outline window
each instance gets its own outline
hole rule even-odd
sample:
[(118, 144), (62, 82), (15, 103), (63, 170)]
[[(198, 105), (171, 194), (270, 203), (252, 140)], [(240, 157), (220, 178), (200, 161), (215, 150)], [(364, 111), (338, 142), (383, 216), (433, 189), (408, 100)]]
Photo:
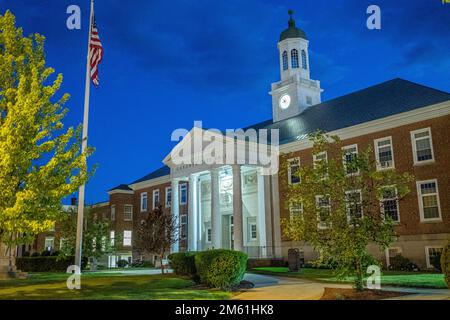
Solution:
[(114, 246), (115, 244), (115, 231), (113, 230), (111, 231), (110, 232), (110, 242), (111, 246)]
[(132, 244), (132, 231), (130, 230), (124, 230), (123, 245), (124, 246), (131, 246)]
[(124, 204), (124, 221), (132, 221), (133, 217), (133, 206), (131, 205), (126, 204), (125, 206)]
[(312, 97), (310, 96), (306, 96), (306, 104), (308, 105), (312, 105)]
[(392, 258), (393, 258), (398, 255), (402, 253), (402, 251), (400, 247), (389, 247), (391, 248), (386, 248), (386, 264), (388, 268), (392, 263)]
[(148, 201), (147, 192), (143, 192), (142, 194), (141, 192), (141, 212), (143, 212), (147, 211), (148, 205)]
[(303, 204), (301, 203), (291, 203), (289, 207), (290, 217), (291, 221), (296, 217), (301, 216), (303, 212)]
[(313, 155), (313, 159), (314, 167), (322, 172), (319, 173), (322, 175), (322, 179), (326, 178), (328, 173), (327, 172), (327, 167), (326, 165), (328, 161), (327, 157), (327, 153), (328, 152), (324, 151)]
[(432, 142), (431, 131), (429, 127), (425, 129), (417, 130), (411, 132), (411, 136), (413, 153), (414, 164), (428, 163), (434, 161), (433, 147)]
[(49, 230), (49, 231), (54, 232), (55, 230), (55, 223), (53, 223), (50, 229)]
[(354, 175), (359, 173), (359, 170), (357, 166), (357, 161), (358, 149), (356, 144), (344, 147), (343, 148), (344, 151), (343, 160), (344, 165), (347, 175)]
[(52, 251), (54, 247), (54, 239), (56, 238), (52, 237), (45, 237), (44, 246), (44, 250), (48, 251)]
[(330, 225), (329, 218), (331, 214), (331, 207), (330, 200), (329, 196), (317, 195), (316, 196), (316, 203), (318, 219), (318, 228), (325, 229), (329, 227)]
[(116, 213), (116, 207), (117, 206), (113, 205), (111, 207), (111, 221), (115, 221)]
[(298, 51), (299, 50), (293, 49), (291, 51), (291, 65), (293, 69), (295, 68), (299, 68)]
[(298, 158), (293, 158), (288, 160), (289, 163), (288, 168), (288, 183), (291, 184), (295, 184), (300, 182), (299, 170), (300, 168), (300, 158), (296, 157)]
[(181, 184), (180, 185), (180, 205), (184, 205), (187, 204), (187, 184), (185, 183)]
[(347, 214), (348, 218), (350, 221), (354, 219), (361, 218), (363, 213), (362, 210), (362, 198), (361, 191), (359, 190), (355, 190), (351, 191), (347, 191), (346, 194), (346, 200)]
[(383, 138), (374, 140), (376, 161), (378, 170), (389, 169), (394, 168), (393, 148), (392, 143), (392, 138), (390, 137), (385, 137), (387, 138)]
[(209, 243), (211, 242), (212, 238), (211, 228), (210, 227), (206, 229), (206, 242)]
[(248, 220), (247, 224), (248, 228), (248, 241), (253, 241), (257, 240), (257, 228), (256, 217), (249, 217)]
[(155, 189), (157, 190), (153, 190), (153, 206), (152, 208), (154, 209), (158, 207), (160, 203), (160, 194), (159, 189)]
[(307, 70), (307, 61), (306, 54), (305, 50), (303, 50), (301, 51), (302, 67), (303, 69)]
[(65, 244), (65, 240), (62, 236), (60, 239), (59, 248), (61, 250), (64, 248)]
[(421, 221), (441, 221), (440, 206), (438, 192), (438, 186), (436, 178), (434, 180), (422, 181), (417, 182), (417, 187), (418, 199), (419, 203), (420, 217)]
[(187, 224), (188, 222), (187, 215), (185, 214), (181, 215), (180, 216), (180, 235), (181, 239), (186, 239), (187, 237)]
[(397, 191), (395, 187), (385, 187), (382, 191), (382, 197), (380, 200), (380, 208), (381, 212), (385, 217), (388, 216), (395, 222), (400, 222), (399, 212), (398, 207), (398, 202)]
[(443, 247), (437, 246), (426, 246), (425, 248), (426, 260), (427, 268), (434, 268), (433, 264), (433, 260), (441, 257), (443, 251)]
[(170, 208), (171, 207), (172, 197), (172, 191), (171, 187), (166, 187), (165, 190), (165, 206), (166, 208)]
[(283, 70), (287, 70), (288, 68), (288, 58), (287, 53), (285, 50), (282, 54), (282, 62)]

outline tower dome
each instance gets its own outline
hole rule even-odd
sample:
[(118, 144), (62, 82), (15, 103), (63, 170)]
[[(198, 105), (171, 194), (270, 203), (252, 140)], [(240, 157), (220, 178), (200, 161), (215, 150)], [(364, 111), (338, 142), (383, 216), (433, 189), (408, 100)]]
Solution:
[(293, 12), (292, 10), (288, 10), (288, 14), (290, 15), (290, 18), (288, 22), (288, 28), (281, 32), (279, 40), (280, 41), (290, 38), (302, 38), (306, 40), (307, 40), (306, 33), (305, 35), (304, 31), (299, 28), (298, 29), (295, 25), (295, 21), (293, 18)]

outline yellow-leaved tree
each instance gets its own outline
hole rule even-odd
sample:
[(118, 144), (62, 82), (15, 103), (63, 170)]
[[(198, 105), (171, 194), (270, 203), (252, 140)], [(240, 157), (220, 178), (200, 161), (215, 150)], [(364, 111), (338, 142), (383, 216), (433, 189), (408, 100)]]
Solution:
[(93, 153), (91, 148), (81, 155), (81, 125), (77, 128), (65, 128), (62, 121), (67, 112), (65, 105), (69, 97), (67, 93), (58, 98), (56, 96), (62, 82), (62, 73), (52, 77), (54, 70), (46, 66), (44, 50), (44, 37), (36, 33), (24, 38), (22, 29), (15, 26), (15, 16), (8, 10), (4, 15), (0, 15), (0, 242), (10, 248), (15, 245), (32, 242), (38, 233), (49, 230), (53, 225), (61, 211), (61, 199), (76, 191), (78, 187), (86, 181), (91, 173), (86, 168), (86, 157)]

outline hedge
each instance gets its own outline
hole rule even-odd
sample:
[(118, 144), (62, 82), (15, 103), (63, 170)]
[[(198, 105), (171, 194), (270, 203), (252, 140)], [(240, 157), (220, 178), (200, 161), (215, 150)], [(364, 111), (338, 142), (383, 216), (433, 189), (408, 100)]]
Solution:
[[(16, 265), (17, 269), (26, 272), (66, 272), (67, 267), (74, 264), (74, 257), (63, 258), (55, 256), (33, 256), (29, 257), (20, 257), (16, 258)], [(82, 258), (82, 269), (86, 268), (87, 262), (87, 258)]]
[(441, 256), (441, 268), (445, 278), (445, 281), (448, 287), (450, 288), (450, 239), (449, 241), (444, 248), (442, 253)]
[(239, 251), (235, 251), (223, 249), (216, 249), (196, 253), (195, 256), (195, 265), (200, 282), (210, 287), (225, 289), (229, 289), (238, 285), (244, 276), (247, 264), (247, 255)]
[(177, 253), (173, 253), (168, 256), (170, 266), (173, 270), (175, 274), (189, 277), (195, 280), (198, 280), (195, 264), (195, 253), (187, 252), (181, 252)]

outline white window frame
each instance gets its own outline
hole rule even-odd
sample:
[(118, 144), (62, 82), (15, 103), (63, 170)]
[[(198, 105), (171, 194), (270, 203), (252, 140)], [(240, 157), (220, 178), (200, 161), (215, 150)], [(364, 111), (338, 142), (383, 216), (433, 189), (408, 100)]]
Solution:
[(438, 246), (425, 246), (425, 252), (426, 262), (427, 268), (434, 268), (431, 264), (429, 252), (429, 249), (443, 249), (443, 246), (442, 246), (436, 245)]
[[(413, 155), (413, 159), (414, 165), (419, 165), (431, 163), (435, 162), (435, 158), (434, 151), (432, 135), (430, 126), (426, 128), (415, 130), (410, 132), (411, 138), (412, 149)], [(417, 157), (417, 153), (416, 140), (426, 139), (424, 138), (415, 139), (415, 135), (419, 133), (423, 133), (424, 132), (428, 132), (429, 136), (428, 137), (430, 141), (431, 154), (432, 158), (427, 160), (419, 161)]]
[[(148, 209), (148, 196), (147, 192), (142, 192), (140, 196), (140, 211), (142, 212), (146, 212)], [(145, 198), (145, 202), (144, 201)], [(145, 207), (144, 206), (145, 203)]]
[[(55, 246), (54, 248), (55, 242), (55, 237), (53, 236), (47, 236), (46, 238), (45, 236), (44, 243), (44, 250), (46, 251), (50, 251), (54, 250)], [(51, 246), (46, 246), (47, 242), (47, 241), (51, 241), (52, 245)], [(52, 249), (48, 250), (49, 247)]]
[(349, 149), (355, 148), (355, 152), (352, 152), (352, 154), (356, 154), (358, 156), (359, 153), (358, 146), (357, 144), (353, 144), (351, 145), (350, 145), (342, 147), (342, 149), (344, 152), (342, 161), (343, 161), (344, 168), (345, 170), (346, 176), (350, 176), (359, 175), (360, 171), (358, 167), (358, 169), (356, 172), (352, 173), (347, 173), (347, 165), (346, 156), (345, 158), (346, 153), (345, 151)]
[(111, 221), (115, 221), (116, 219), (116, 205), (111, 205)]
[(207, 227), (205, 231), (206, 231), (206, 235), (205, 235), (206, 237), (205, 242), (207, 243), (211, 243), (212, 241), (212, 231), (211, 227)]
[(111, 230), (110, 233), (110, 245), (113, 246), (115, 245), (115, 230)]
[[(169, 186), (165, 188), (165, 208), (169, 208), (171, 207), (172, 197), (172, 188)], [(169, 199), (169, 193), (170, 195), (170, 202)]]
[[(123, 235), (123, 246), (128, 246), (126, 247), (132, 246), (132, 230), (124, 230)], [(129, 232), (129, 237), (126, 236), (126, 233)]]
[[(394, 188), (395, 190), (397, 209), (397, 215), (398, 219), (393, 221), (395, 224), (399, 224), (401, 220), (400, 219), (400, 209), (399, 205), (398, 192), (397, 188), (393, 185), (391, 186), (385, 186), (385, 188)], [(380, 211), (383, 215), (384, 219), (386, 216), (384, 210), (384, 200), (393, 200), (393, 198), (384, 198), (380, 199)]]
[[(123, 213), (124, 221), (133, 221), (133, 205), (129, 204), (125, 204), (123, 209)], [(131, 212), (129, 213), (126, 212), (126, 208), (130, 208), (131, 206)], [(130, 214), (131, 218), (129, 218), (128, 220), (127, 215)]]
[(303, 213), (303, 203), (301, 202), (298, 204), (294, 204), (292, 203), (289, 205), (290, 221), (293, 221), (293, 217), (296, 215), (302, 215)]
[[(179, 196), (180, 205), (185, 205), (187, 204), (188, 194), (188, 190), (187, 183), (181, 183), (179, 186), (179, 192), (180, 198)], [(186, 194), (185, 201), (183, 201), (182, 190), (184, 187), (185, 189)]]
[[(328, 155), (327, 151), (323, 151), (316, 154), (313, 154), (313, 160), (314, 168), (316, 168), (319, 161), (325, 161), (325, 163), (328, 163)], [(317, 158), (321, 155), (325, 155), (324, 159), (321, 160)], [(326, 172), (325, 176), (321, 179), (326, 179), (328, 176), (328, 172)]]
[[(317, 209), (319, 209), (320, 208), (319, 203), (319, 199), (324, 198), (328, 198), (329, 204), (325, 206), (321, 206), (324, 208), (328, 208), (330, 214), (331, 216), (331, 203), (330, 196), (328, 195), (316, 195), (315, 198), (315, 204)], [(323, 225), (321, 220), (319, 216), (317, 216), (317, 222), (318, 220), (317, 227), (320, 229), (328, 229), (329, 227), (330, 226)]]
[(390, 263), (389, 250), (393, 250), (393, 249), (397, 250), (397, 255), (400, 254), (402, 254), (402, 248), (397, 246), (393, 247), (389, 247), (385, 249), (386, 266), (389, 267), (390, 265)]
[[(250, 222), (249, 225), (249, 241), (257, 241), (258, 239), (258, 231), (257, 222)], [(255, 229), (256, 237), (253, 237), (253, 232), (252, 228), (255, 227)]]
[(62, 250), (64, 246), (65, 239), (62, 237), (58, 240), (60, 240), (59, 243), (59, 249)]
[[(394, 151), (392, 139), (392, 135), (387, 137), (380, 138), (374, 140), (374, 146), (376, 163), (376, 167), (378, 171), (393, 169), (395, 168)], [(379, 147), (377, 143), (388, 140), (389, 140), (389, 144), (391, 149), (392, 159), (392, 163), (390, 166), (386, 167), (382, 167), (381, 164), (379, 156)]]
[[(152, 192), (152, 208), (155, 209), (156, 209), (157, 205), (160, 204), (160, 190), (158, 189), (154, 189)], [(158, 201), (156, 203), (156, 197)]]
[[(431, 179), (429, 180), (424, 180), (418, 181), (417, 180), (416, 185), (417, 196), (419, 204), (420, 222), (441, 222), (442, 220), (442, 215), (439, 196), (438, 182), (437, 179)], [(425, 219), (424, 215), (423, 200), (423, 196), (421, 192), (421, 184), (425, 184), (428, 183), (435, 183), (436, 187), (436, 193), (437, 202), (439, 217), (435, 218), (431, 218)]]
[[(188, 215), (186, 214), (181, 214), (179, 218), (180, 220), (180, 239), (187, 239), (188, 235)], [(185, 233), (183, 236), (183, 231), (182, 233), (183, 228), (185, 228)]]
[(301, 157), (296, 157), (288, 159), (288, 181), (289, 185), (294, 185), (301, 182), (301, 180), (300, 176), (298, 177), (299, 181), (297, 182), (292, 182), (292, 167), (291, 163), (296, 162), (297, 162), (298, 169), (296, 170), (300, 170), (301, 165), (300, 158)]
[[(362, 197), (362, 193), (361, 189), (357, 189), (355, 190), (351, 190), (345, 191), (345, 194), (347, 198), (347, 194), (354, 193), (359, 193), (360, 195), (361, 213), (361, 219), (364, 215), (362, 203), (363, 201)], [(350, 209), (346, 203), (347, 209), (346, 207), (347, 213), (347, 217), (350, 222), (350, 214), (349, 209)]]

